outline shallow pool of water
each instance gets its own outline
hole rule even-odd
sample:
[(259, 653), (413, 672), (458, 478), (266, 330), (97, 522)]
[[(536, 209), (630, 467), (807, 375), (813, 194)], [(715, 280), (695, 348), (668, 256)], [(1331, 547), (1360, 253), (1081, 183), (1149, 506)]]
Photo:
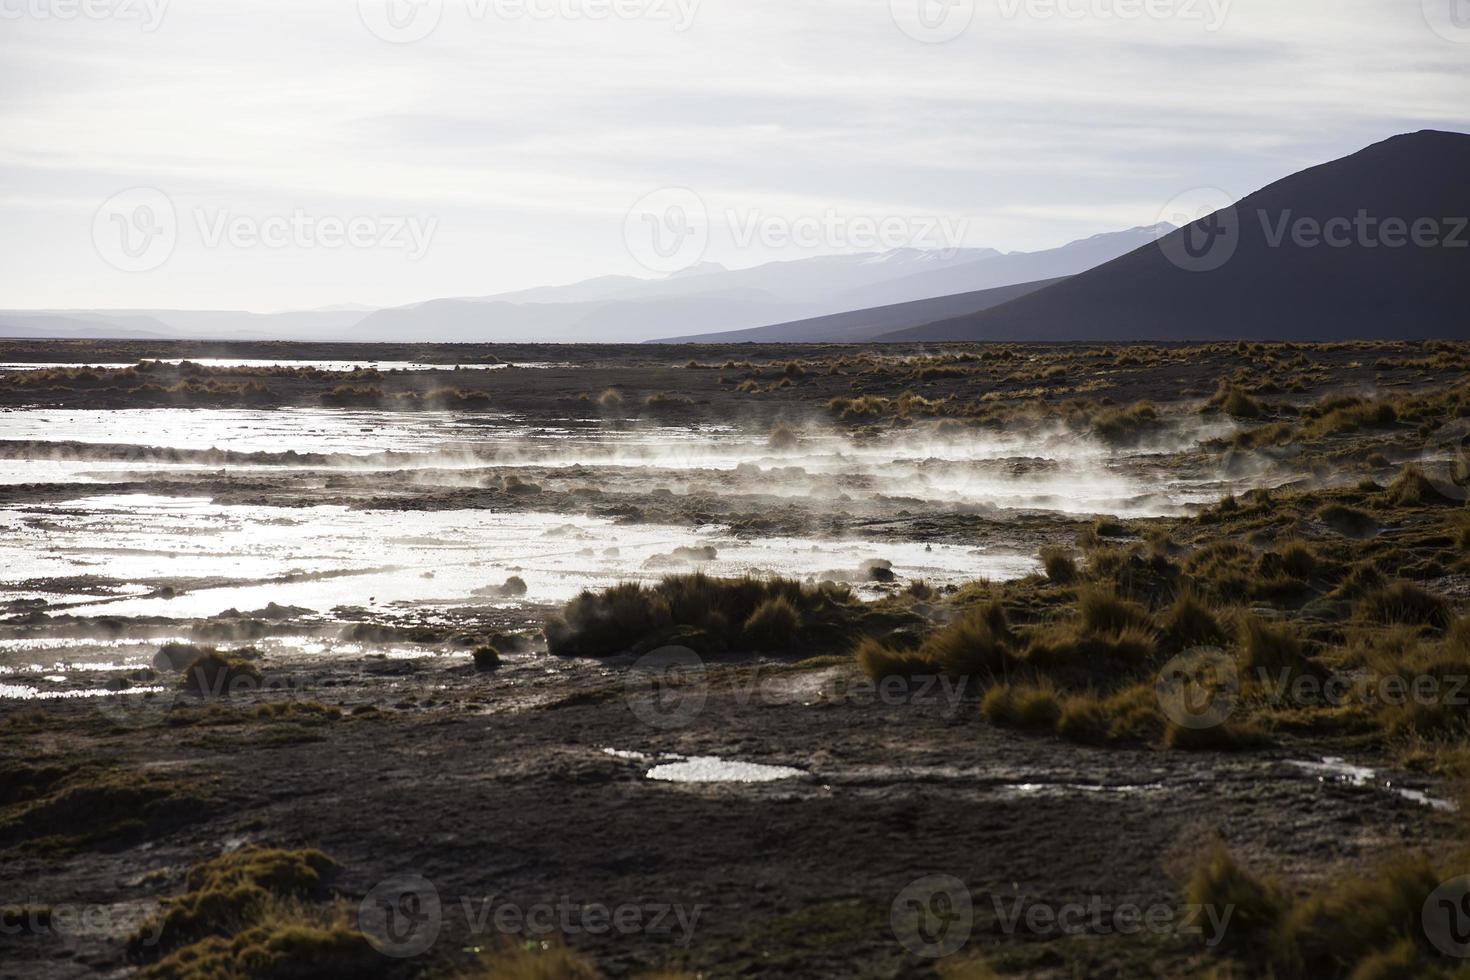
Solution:
[(791, 767), (749, 763), (713, 757), (692, 757), (678, 761), (659, 764), (648, 770), (646, 777), (651, 780), (680, 783), (758, 783), (778, 781), (807, 775), (804, 771)]
[[(210, 499), (133, 496), (80, 497), (64, 503), (0, 508), (0, 587), (13, 598), (32, 596), (74, 603), (70, 611), (83, 615), (202, 617), (230, 608), (255, 609), (273, 602), (325, 611), (341, 605), (381, 610), (474, 603), (563, 602), (584, 589), (696, 570), (719, 576), (786, 575), (801, 578), (850, 578), (860, 594), (877, 595), (881, 586), (860, 572), (864, 561), (888, 561), (901, 581), (922, 579), (939, 586), (978, 578), (1012, 579), (1037, 569), (1033, 555), (990, 554), (964, 546), (785, 537), (739, 539), (717, 525), (694, 530), (555, 513), (499, 513), (485, 510), (423, 511), (360, 511), (334, 506), (291, 508), (215, 504)], [(149, 592), (172, 582), (180, 594), (85, 597), (23, 582), (99, 575), (128, 587), (125, 592)], [(504, 584), (512, 574), (526, 582), (526, 595), (501, 597), (481, 591)]]

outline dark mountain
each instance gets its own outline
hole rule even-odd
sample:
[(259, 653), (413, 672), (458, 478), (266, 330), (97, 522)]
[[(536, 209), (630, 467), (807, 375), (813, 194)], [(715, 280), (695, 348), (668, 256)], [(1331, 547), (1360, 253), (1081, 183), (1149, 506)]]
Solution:
[(1381, 338), (1470, 338), (1470, 135), (1426, 131), (1394, 137), (1348, 157), (1289, 176), (1223, 210), (1120, 258), (1035, 293), (979, 313), (883, 335), (880, 340), (1171, 340), (1246, 339), (1310, 341)]
[(854, 310), (889, 305), (924, 298), (944, 296), (1072, 276), (1096, 267), (1155, 241), (1174, 230), (1173, 224), (1160, 224), (1095, 235), (1055, 248), (1032, 252), (1014, 252), (975, 262), (932, 269), (892, 281), (876, 281), (845, 293), (840, 297), (846, 309)]
[(908, 327), (985, 310), (1039, 290), (1062, 280), (1058, 278), (932, 298), (748, 329), (676, 338), (659, 339), (657, 343), (857, 343), (870, 341), (882, 334)]

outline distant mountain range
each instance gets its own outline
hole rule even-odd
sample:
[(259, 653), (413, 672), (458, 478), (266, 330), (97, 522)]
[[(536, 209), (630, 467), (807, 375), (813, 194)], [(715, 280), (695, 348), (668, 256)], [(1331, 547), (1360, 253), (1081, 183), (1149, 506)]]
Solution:
[(901, 303), (749, 329), (662, 340), (664, 343), (863, 343), (902, 329), (973, 313), (993, 307), (1062, 281), (1064, 277)]
[[(744, 330), (864, 310), (858, 338), (829, 323), (831, 339), (855, 339), (979, 310), (1020, 293), (961, 299), (961, 295), (1076, 274), (1153, 240), (1173, 226), (1159, 226), (1099, 235), (1055, 249), (1032, 253), (1003, 253), (994, 249), (898, 250), (774, 262), (736, 271), (709, 263), (657, 280), (611, 275), (559, 287), (544, 287), (483, 297), (447, 298), (396, 308), (366, 311), (348, 306), (269, 314), (224, 311), (96, 310), (0, 311), (0, 336), (146, 338), (498, 342), (636, 342), (669, 337)], [(875, 305), (891, 306), (954, 296), (954, 300), (902, 311), (865, 312)]]
[(1047, 288), (975, 313), (878, 336), (883, 341), (1085, 340), (1175, 340), (1244, 339), (1315, 341), (1383, 338), (1470, 339), (1470, 135), (1425, 131), (1393, 137), (1345, 158), (1300, 172), (1129, 254)]
[(908, 250), (774, 262), (736, 271), (708, 263), (657, 280), (615, 276), (481, 297), (444, 298), (380, 311), (344, 306), (297, 312), (28, 310), (0, 311), (0, 337), (67, 337), (499, 342), (741, 342), (1086, 341), (1250, 339), (1470, 338), (1470, 135), (1426, 131), (1393, 137), (1340, 160), (1302, 171), (1181, 229), (1165, 224), (1094, 236), (1043, 252), (1005, 253), (992, 249)]

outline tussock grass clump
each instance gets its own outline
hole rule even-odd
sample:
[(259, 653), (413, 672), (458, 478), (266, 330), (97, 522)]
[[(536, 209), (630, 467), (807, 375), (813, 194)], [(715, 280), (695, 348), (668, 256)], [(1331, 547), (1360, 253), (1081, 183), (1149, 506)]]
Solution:
[(1009, 627), (1004, 609), (997, 601), (968, 611), (948, 625), (928, 635), (916, 650), (894, 650), (874, 641), (862, 643), (856, 652), (860, 667), (872, 678), (897, 677), (913, 678), (942, 674), (959, 677), (1002, 678), (1017, 665), (1017, 658), (1012, 648), (1015, 638)]
[(1443, 879), (1428, 859), (1422, 856), (1406, 856), (1382, 865), (1371, 877), (1351, 879), (1297, 901), (1285, 917), (1280, 941), (1284, 971), (1290, 975), (1311, 978), (1338, 975), (1380, 952), (1398, 947), (1403, 941), (1418, 941), (1422, 935), (1422, 908)]
[(778, 596), (761, 602), (745, 621), (742, 627), (744, 645), (750, 649), (769, 652), (786, 650), (792, 645), (801, 626), (801, 615), (786, 596)]
[(1043, 671), (1076, 671), (1108, 676), (1143, 665), (1157, 654), (1157, 643), (1154, 633), (1130, 626), (1117, 631), (1089, 632), (1078, 628), (1075, 624), (1058, 624), (1048, 629), (1033, 632), (1025, 651), (1025, 663)]
[(1003, 676), (1014, 663), (1014, 656), (1010, 648), (1012, 638), (1003, 607), (998, 603), (993, 602), (969, 612), (945, 628), (927, 637), (920, 649), (921, 654), (946, 673), (955, 676)]
[(335, 386), (321, 396), (323, 403), (330, 406), (352, 406), (377, 405), (385, 399), (383, 389), (378, 385), (343, 384)]
[(1289, 900), (1282, 887), (1274, 880), (1255, 875), (1236, 861), (1222, 841), (1217, 838), (1210, 842), (1192, 865), (1181, 868), (1185, 902), (1194, 906), (1233, 910), (1227, 938), (1227, 947), (1243, 951), (1262, 951), (1272, 943), (1280, 928)]
[(1214, 752), (1235, 752), (1270, 744), (1270, 739), (1263, 730), (1253, 723), (1228, 721), (1220, 724), (1204, 727), (1183, 726), (1171, 721), (1166, 726), (1163, 743), (1166, 748), (1177, 751)]
[(1398, 507), (1415, 507), (1449, 505), (1457, 505), (1458, 502), (1444, 496), (1417, 466), (1406, 466), (1384, 491), (1387, 501), (1392, 505)]
[(1164, 633), (1179, 647), (1217, 643), (1226, 640), (1227, 632), (1214, 613), (1193, 591), (1186, 590), (1181, 592), (1170, 607), (1162, 614), (1161, 623)]
[(351, 915), (344, 907), (331, 910), (303, 910), (290, 903), (279, 903), (260, 917), (259, 924), (229, 937), (210, 937), (185, 947), (143, 970), (140, 975), (148, 980), (234, 980), (242, 978), (280, 978), (372, 976), (382, 966), (382, 957), (356, 928)]
[(666, 577), (657, 584), (625, 583), (600, 592), (584, 591), (546, 621), (545, 632), (550, 652), (557, 655), (602, 657), (661, 645), (680, 644), (708, 654), (733, 650), (751, 652), (755, 634), (747, 634), (745, 628), (755, 617), (755, 626), (768, 640), (786, 626), (785, 643), (801, 640), (817, 646), (833, 646), (850, 639), (864, 613), (860, 604), (853, 602), (849, 589), (829, 583), (809, 585), (790, 579), (718, 579), (699, 573)]
[(601, 980), (601, 974), (590, 960), (559, 946), (544, 950), (536, 946), (515, 946), (507, 944), (500, 952), (486, 955), (475, 969), (464, 975), (475, 980)]
[(1364, 561), (1354, 565), (1342, 579), (1332, 594), (1335, 598), (1350, 599), (1360, 598), (1380, 590), (1387, 584), (1387, 579), (1373, 562)]
[(184, 669), (205, 655), (209, 650), (194, 644), (175, 642), (169, 642), (160, 647), (153, 659), (154, 669), (175, 671)]
[(1155, 740), (1165, 728), (1153, 687), (1143, 684), (1131, 685), (1106, 696), (1092, 692), (1068, 693), (1044, 678), (1036, 681), (997, 684), (987, 691), (980, 705), (981, 716), (995, 725), (1032, 733), (1049, 733), (1079, 744), (1143, 743)]
[(559, 614), (548, 620), (545, 626), (548, 648), (552, 654), (572, 656), (607, 656), (630, 648), (646, 637), (665, 631), (674, 623), (667, 597), (640, 583), (622, 583), (598, 593), (585, 591), (568, 603)]
[(516, 598), (524, 596), (528, 593), (528, 585), (522, 577), (515, 575), (511, 575), (500, 586), (490, 586), (476, 592), (477, 595), (485, 595), (503, 598)]
[(254, 847), (230, 853), (190, 869), (184, 894), (169, 900), (160, 915), (143, 925), (129, 940), (128, 953), (133, 962), (150, 963), (140, 974), (152, 980), (213, 980), (217, 978), (373, 975), (380, 971), (382, 961), (343, 904), (325, 904), (331, 895), (326, 881), (337, 865), (318, 850), (289, 851)]
[(841, 420), (870, 419), (880, 417), (888, 413), (893, 405), (890, 399), (876, 396), (863, 395), (855, 398), (847, 397), (837, 397), (828, 402), (827, 409)]
[(1281, 571), (1294, 578), (1305, 581), (1318, 574), (1322, 566), (1322, 561), (1311, 545), (1299, 539), (1294, 539), (1284, 543), (1275, 551), (1267, 554), (1276, 556), (1276, 560), (1271, 562), (1273, 569), (1278, 566)]
[(1362, 510), (1337, 503), (1322, 506), (1315, 515), (1329, 528), (1349, 537), (1360, 538), (1368, 537), (1377, 532), (1380, 526), (1374, 518)]
[(982, 699), (980, 709), (981, 715), (994, 724), (1034, 732), (1051, 732), (1055, 730), (1062, 716), (1064, 696), (1048, 681), (1032, 684), (1015, 684), (1003, 683), (992, 686)]
[(1113, 445), (1124, 445), (1136, 443), (1148, 435), (1158, 431), (1162, 426), (1158, 410), (1151, 402), (1141, 401), (1127, 407), (1107, 410), (1094, 417), (1091, 424), (1091, 432), (1103, 441)]
[(1357, 432), (1365, 429), (1389, 427), (1399, 421), (1399, 411), (1393, 403), (1385, 401), (1370, 402), (1354, 396), (1334, 396), (1308, 408), (1304, 414), (1310, 420), (1304, 429), (1307, 435), (1314, 437), (1323, 437)]
[(768, 446), (775, 450), (787, 450), (795, 448), (800, 444), (800, 436), (796, 429), (784, 422), (779, 422), (771, 430), (768, 437)]
[(1447, 630), (1451, 621), (1450, 607), (1444, 599), (1406, 581), (1397, 581), (1387, 586), (1366, 593), (1355, 607), (1355, 612), (1360, 618), (1376, 623), (1388, 625), (1395, 624), (1425, 626), (1437, 630)]
[(597, 400), (598, 404), (602, 409), (612, 411), (619, 410), (623, 407), (624, 399), (622, 394), (617, 389), (609, 388), (600, 394)]
[[(477, 963), (470, 969), (458, 975), (467, 980), (603, 980), (604, 976), (591, 959), (559, 944), (531, 943), (516, 944), (507, 942), (495, 950), (482, 953)], [(692, 975), (674, 971), (663, 971), (651, 974), (636, 974), (643, 980), (693, 980)]]
[(1227, 381), (1222, 381), (1216, 394), (1209, 404), (1218, 408), (1234, 418), (1252, 420), (1261, 418), (1266, 412), (1261, 403), (1239, 388)]
[(934, 676), (937, 668), (934, 662), (916, 650), (895, 649), (871, 638), (864, 638), (853, 653), (859, 668), (867, 675), (876, 680), (891, 678), (910, 679)]
[(1120, 634), (1130, 629), (1146, 633), (1155, 627), (1152, 618), (1143, 607), (1120, 597), (1114, 592), (1103, 588), (1092, 587), (1079, 590), (1077, 605), (1083, 629), (1092, 634)]
[(1051, 582), (1061, 585), (1071, 584), (1078, 578), (1078, 569), (1073, 555), (1064, 548), (1046, 547), (1040, 553), (1044, 573)]
[(1163, 724), (1158, 708), (1157, 696), (1151, 685), (1139, 684), (1124, 688), (1105, 697), (1087, 693), (1073, 695), (1064, 702), (1056, 730), (1058, 735), (1070, 741), (1086, 744), (1101, 744), (1119, 742), (1142, 743), (1156, 738)]
[(1252, 974), (1291, 980), (1315, 980), (1319, 978), (1351, 978), (1355, 980), (1394, 980), (1426, 977), (1447, 979), (1465, 976), (1459, 965), (1439, 957), (1425, 939), (1423, 907), (1439, 886), (1467, 870), (1463, 857), (1440, 865), (1422, 854), (1406, 853), (1384, 859), (1372, 873), (1329, 881), (1305, 893), (1246, 870), (1217, 839), (1197, 859), (1175, 862), (1174, 873), (1182, 879), (1186, 903), (1232, 910), (1223, 949), (1253, 965)]
[(169, 900), (159, 916), (143, 924), (129, 940), (129, 953), (136, 959), (151, 959), (210, 936), (222, 936), (253, 925), (267, 915), (274, 903), (284, 899), (312, 900), (326, 898), (326, 879), (337, 865), (319, 850), (296, 851), (251, 847), (223, 855), (188, 870), (185, 894)]
[[(97, 770), (90, 767), (64, 774), (29, 768), (0, 772), (0, 796), (14, 797), (13, 803), (0, 809), (0, 847), (24, 841), (37, 849), (59, 854), (104, 842), (138, 840), (173, 829), (185, 820), (195, 818), (212, 804), (209, 798), (191, 784), (137, 770)], [(5, 786), (14, 777), (18, 783)]]
[(1307, 658), (1301, 642), (1292, 626), (1288, 622), (1270, 623), (1250, 613), (1239, 617), (1238, 632), (1241, 666), (1256, 677), (1285, 675), (1289, 677), (1320, 674), (1317, 666)]
[(476, 670), (486, 672), (498, 670), (502, 664), (500, 652), (495, 646), (485, 645), (476, 648), (472, 653), (473, 660)]
[(217, 651), (209, 651), (189, 664), (179, 684), (179, 689), (203, 697), (228, 697), (246, 690), (258, 688), (262, 680), (262, 673), (250, 661), (238, 653), (228, 654)]
[(1245, 598), (1250, 592), (1255, 581), (1254, 565), (1255, 556), (1252, 550), (1234, 539), (1224, 538), (1209, 542), (1186, 557), (1183, 563), (1184, 570), (1202, 587), (1206, 587), (1219, 595), (1234, 599)]

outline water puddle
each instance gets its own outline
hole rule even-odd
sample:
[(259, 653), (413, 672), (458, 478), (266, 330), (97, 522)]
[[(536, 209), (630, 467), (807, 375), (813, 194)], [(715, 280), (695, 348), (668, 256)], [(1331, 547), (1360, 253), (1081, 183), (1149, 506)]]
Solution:
[[(286, 453), (362, 457), (370, 468), (424, 471), (514, 466), (565, 471), (583, 467), (630, 471), (624, 481), (647, 471), (664, 476), (685, 492), (754, 493), (817, 499), (940, 502), (956, 505), (1145, 517), (1175, 514), (1247, 486), (1245, 481), (1223, 481), (1217, 473), (1190, 473), (1157, 450), (1118, 453), (1090, 440), (1057, 433), (1028, 436), (975, 434), (947, 438), (912, 432), (859, 443), (833, 432), (811, 432), (777, 447), (762, 433), (741, 432), (726, 426), (530, 420), (501, 413), (404, 413), (305, 408), (200, 410), (163, 408), (106, 410), (24, 409), (0, 413), (0, 439), (147, 447), (153, 449), (274, 453), (277, 465), (294, 462)], [(101, 478), (70, 464), (53, 477)], [(1179, 441), (1179, 450), (1212, 433), (1201, 431)], [(46, 470), (28, 473), (23, 482), (44, 482)], [(46, 464), (46, 453), (37, 450), (26, 463)], [(219, 470), (220, 462), (200, 462), (200, 470)], [(152, 468), (139, 460), (133, 468)]]
[(1325, 757), (1319, 761), (1290, 760), (1289, 765), (1317, 776), (1320, 782), (1377, 789), (1393, 793), (1407, 800), (1442, 811), (1451, 812), (1459, 808), (1454, 802), (1431, 797), (1423, 791), (1397, 785), (1390, 779), (1382, 777), (1372, 768), (1352, 764), (1339, 757)]
[[(187, 358), (190, 363), (213, 368), (264, 368), (279, 367), (295, 369), (312, 369), (330, 372), (348, 372), (360, 370), (376, 370), (384, 373), (397, 371), (412, 372), (466, 370), (500, 370), (513, 367), (524, 369), (543, 369), (560, 366), (551, 362), (483, 363), (470, 362), (454, 364), (383, 360), (283, 360), (228, 358)], [(78, 362), (0, 362), (0, 372), (51, 369), (91, 368), (117, 370), (135, 366), (138, 362), (83, 363)], [(180, 365), (185, 359), (149, 359), (168, 364)]]
[(807, 775), (804, 771), (790, 767), (741, 762), (713, 757), (692, 757), (680, 761), (656, 765), (647, 771), (646, 776), (650, 780), (681, 783), (756, 783), (773, 782)]
[(707, 756), (691, 757), (667, 753), (654, 756), (647, 753), (608, 747), (602, 750), (605, 755), (624, 761), (647, 765), (659, 759), (664, 760), (646, 770), (645, 777), (656, 781), (686, 783), (757, 783), (772, 782), (809, 775), (805, 771), (792, 767), (750, 763)]
[(1068, 796), (1077, 794), (1118, 795), (1134, 795), (1165, 790), (1165, 786), (1161, 783), (1129, 784), (1094, 784), (1055, 782), (1051, 783), (1040, 782), (1036, 783), (1019, 783), (1001, 787), (1000, 796), (1031, 797), (1045, 797)]
[[(24, 582), (82, 581), (99, 574), (130, 585), (134, 593), (105, 597), (37, 592), (28, 595), (72, 604), (68, 611), (81, 615), (208, 617), (229, 609), (257, 609), (274, 602), (325, 611), (344, 605), (379, 610), (405, 607), (565, 602), (582, 590), (631, 580), (654, 581), (669, 573), (699, 570), (716, 576), (783, 575), (816, 580), (840, 572), (853, 578), (857, 594), (872, 597), (884, 592), (878, 581), (861, 580), (863, 562), (889, 561), (900, 582), (923, 578), (936, 587), (986, 577), (1002, 581), (1030, 574), (1038, 567), (1033, 556), (981, 553), (963, 546), (786, 537), (739, 539), (717, 525), (695, 530), (663, 525), (623, 525), (608, 519), (553, 513), (500, 513), (484, 510), (424, 511), (359, 511), (337, 506), (298, 508), (216, 504), (207, 499), (131, 496), (88, 497), (53, 505), (0, 508), (0, 586), (13, 598), (27, 597)], [(526, 584), (523, 595), (494, 594), (513, 575)]]

